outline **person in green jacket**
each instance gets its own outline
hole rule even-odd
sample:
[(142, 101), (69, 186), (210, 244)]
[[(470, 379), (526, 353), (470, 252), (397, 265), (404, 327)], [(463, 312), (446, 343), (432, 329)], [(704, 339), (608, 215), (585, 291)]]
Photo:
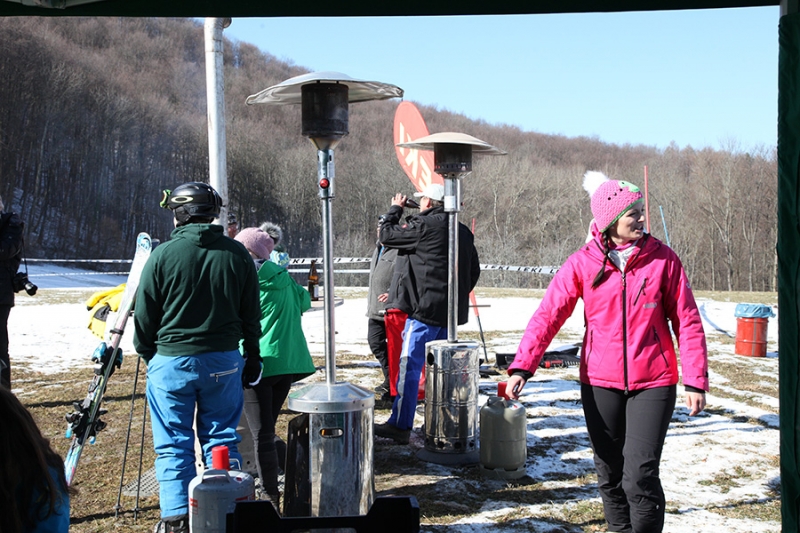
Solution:
[[(232, 461), (242, 464), (238, 446), (241, 439), (236, 430), (243, 408), (243, 387), (260, 376), (259, 337), (260, 314), (258, 280), (246, 247), (224, 235), (224, 227), (213, 222), (220, 214), (223, 200), (211, 186), (200, 182), (188, 182), (164, 193), (161, 204), (173, 212), (175, 227), (168, 240), (153, 250), (142, 271), (135, 302), (133, 342), (138, 354), (147, 362), (147, 398), (150, 409), (161, 518), (153, 533), (189, 533), (189, 485), (196, 475), (195, 456), (195, 435), (201, 445), (206, 465), (212, 465), (212, 448), (227, 445)], [(241, 342), (245, 358), (239, 350)]]
[(307, 290), (296, 282), (285, 268), (268, 260), (275, 244), (269, 234), (258, 228), (245, 228), (235, 237), (250, 253), (254, 260), (257, 271), (260, 290), (261, 322), (260, 352), (263, 365), (261, 380), (245, 392), (244, 412), (252, 434), (256, 457), (257, 468), (262, 490), (277, 509), (279, 508), (278, 472), (281, 464), (276, 444), (281, 442), (275, 435), (276, 421), (293, 383), (314, 373), (316, 369), (311, 358), (301, 323), (301, 315), (311, 307), (310, 296)]

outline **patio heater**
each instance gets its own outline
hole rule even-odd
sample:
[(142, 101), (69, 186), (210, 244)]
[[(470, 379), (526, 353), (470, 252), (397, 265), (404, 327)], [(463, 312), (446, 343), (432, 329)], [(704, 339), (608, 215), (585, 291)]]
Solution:
[(433, 341), (426, 344), (425, 443), (417, 455), (421, 460), (443, 464), (467, 464), (479, 462), (477, 426), (477, 409), (479, 370), (479, 344), (475, 342), (459, 342), (457, 338), (458, 294), (458, 213), (461, 209), (461, 180), (472, 171), (472, 155), (505, 155), (506, 153), (474, 137), (462, 133), (444, 132), (426, 136), (411, 142), (396, 144), (400, 147), (422, 150), (434, 150), (434, 171), (444, 178), (444, 209), (448, 214), (448, 316), (446, 341)]
[(299, 516), (291, 510), (301, 508), (311, 516), (366, 515), (374, 497), (373, 462), (373, 443), (374, 393), (353, 384), (336, 381), (335, 352), (332, 202), (335, 196), (334, 177), (334, 149), (348, 132), (349, 103), (402, 97), (403, 90), (393, 85), (371, 81), (357, 80), (339, 72), (317, 72), (294, 77), (246, 98), (246, 104), (294, 105), (300, 103), (302, 114), (302, 134), (310, 139), (317, 149), (318, 167), (317, 182), (322, 214), (324, 302), (324, 323), (326, 382), (310, 384), (289, 394), (288, 409), (307, 414), (308, 464), (297, 471), (308, 472), (309, 505), (291, 505), (288, 493), (285, 503), (285, 514)]

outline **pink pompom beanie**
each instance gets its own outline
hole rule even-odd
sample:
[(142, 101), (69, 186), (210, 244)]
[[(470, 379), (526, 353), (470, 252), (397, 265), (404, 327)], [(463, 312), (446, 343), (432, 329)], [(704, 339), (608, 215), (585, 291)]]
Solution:
[(268, 259), (274, 248), (274, 242), (270, 235), (258, 228), (252, 227), (244, 229), (236, 235), (235, 239), (244, 245), (248, 250), (254, 254), (260, 259)]
[(643, 196), (639, 188), (630, 182), (618, 180), (611, 180), (600, 172), (590, 171), (584, 175), (583, 187), (591, 196), (591, 210), (598, 229), (601, 233), (606, 231), (612, 225), (637, 202), (641, 200)]

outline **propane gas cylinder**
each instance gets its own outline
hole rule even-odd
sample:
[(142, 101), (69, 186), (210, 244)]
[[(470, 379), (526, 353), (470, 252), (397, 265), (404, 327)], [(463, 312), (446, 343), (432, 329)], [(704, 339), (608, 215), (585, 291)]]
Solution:
[(516, 479), (525, 475), (525, 465), (527, 452), (526, 441), (526, 412), (524, 407), (520, 402), (499, 396), (490, 396), (480, 411), (480, 461), (481, 471), (486, 475), (503, 479)]
[(193, 533), (226, 533), (226, 515), (233, 512), (237, 501), (255, 501), (255, 487), (253, 477), (242, 471), (229, 470), (228, 451), (227, 446), (219, 446), (212, 449), (213, 469), (205, 470), (191, 481), (189, 487), (189, 530)]

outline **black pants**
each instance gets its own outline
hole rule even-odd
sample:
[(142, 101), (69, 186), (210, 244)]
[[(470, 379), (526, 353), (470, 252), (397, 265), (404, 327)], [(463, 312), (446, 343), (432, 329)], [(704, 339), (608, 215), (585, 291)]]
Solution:
[(274, 494), (278, 492), (278, 473), (280, 463), (275, 442), (275, 430), (276, 422), (283, 404), (289, 393), (294, 376), (290, 374), (262, 378), (254, 388), (244, 390), (244, 412), (252, 435), (256, 459), (258, 474), (264, 489), (268, 494)]
[(11, 307), (9, 306), (0, 306), (0, 385), (9, 389), (11, 388), (10, 380), (11, 376), (9, 350), (9, 338), (7, 325)]
[(370, 349), (378, 361), (381, 366), (384, 377), (388, 378), (388, 353), (386, 329), (384, 320), (370, 318), (368, 321), (368, 327), (367, 338)]
[(665, 505), (665, 498), (659, 476), (659, 464), (668, 426), (676, 403), (676, 385), (630, 392), (626, 395), (623, 391), (582, 384), (581, 394), (588, 433), (592, 444), (600, 494), (609, 531), (631, 533), (660, 533), (663, 529)]

